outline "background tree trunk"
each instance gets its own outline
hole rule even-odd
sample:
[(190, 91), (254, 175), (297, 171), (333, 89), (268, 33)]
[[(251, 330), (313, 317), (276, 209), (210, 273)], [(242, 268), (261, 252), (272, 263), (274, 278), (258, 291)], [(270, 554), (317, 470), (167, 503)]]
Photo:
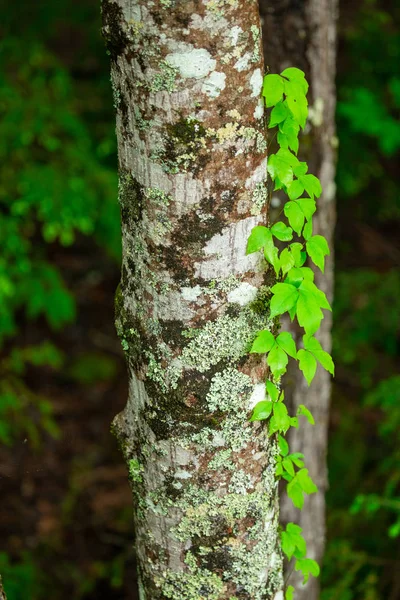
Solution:
[[(308, 162), (310, 171), (320, 178), (323, 190), (314, 219), (314, 233), (325, 236), (331, 249), (331, 255), (326, 263), (325, 275), (316, 269), (315, 284), (325, 292), (331, 302), (333, 295), (333, 235), (335, 220), (335, 149), (337, 144), (335, 134), (335, 71), (337, 0), (282, 0), (272, 3), (265, 0), (260, 0), (260, 11), (262, 19), (265, 65), (273, 73), (278, 73), (288, 66), (295, 66), (305, 71), (310, 87), (309, 97), (310, 111), (307, 128), (300, 143), (300, 158)], [(284, 492), (281, 501), (281, 520), (285, 522), (294, 521), (301, 525), (307, 543), (308, 555), (321, 563), (325, 542), (325, 493), (327, 489), (326, 459), (330, 393), (330, 375), (320, 367), (312, 384), (308, 387), (302, 374), (295, 365), (291, 364), (285, 380), (285, 399), (294, 412), (299, 404), (305, 403), (315, 416), (316, 426), (304, 422), (299, 429), (290, 429), (289, 438), (291, 450), (303, 452), (311, 475), (320, 491), (306, 498), (302, 513), (295, 509)], [(319, 579), (311, 578), (306, 586), (302, 586), (300, 574), (292, 573), (290, 581), (296, 588), (296, 600), (317, 600), (319, 596)], [(327, 313), (316, 336), (329, 353), (331, 348), (331, 314)], [(300, 334), (288, 320), (285, 325), (297, 338), (297, 343), (302, 342)]]
[(257, 330), (269, 327), (266, 281), (257, 257), (245, 255), (247, 237), (260, 218), (266, 198), (265, 177), (266, 145), (260, 96), (263, 72), (258, 0), (221, 0), (177, 2), (173, 0), (103, 0), (103, 29), (112, 63), (112, 81), (117, 118), (123, 246), (122, 278), (117, 298), (117, 327), (127, 356), (131, 389), (125, 411), (115, 419), (114, 428), (128, 464), (133, 493), (140, 598), (150, 600), (172, 598), (179, 600), (239, 598), (253, 600), (282, 599), (282, 561), (278, 540), (278, 505), (274, 466), (277, 450), (275, 442), (267, 439), (265, 425), (248, 423), (250, 407), (264, 397), (264, 361), (246, 354)]

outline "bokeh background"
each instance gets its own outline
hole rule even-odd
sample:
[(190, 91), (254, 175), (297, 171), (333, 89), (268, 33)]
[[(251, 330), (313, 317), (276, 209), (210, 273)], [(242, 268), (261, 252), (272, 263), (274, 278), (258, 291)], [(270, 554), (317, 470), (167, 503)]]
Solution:
[[(69, 600), (134, 599), (135, 568), (132, 547), (130, 495), (126, 471), (109, 428), (112, 418), (125, 404), (127, 385), (123, 355), (113, 327), (113, 295), (119, 279), (120, 244), (114, 114), (107, 57), (100, 34), (99, 0), (43, 0), (39, 2), (1, 0), (0, 53), (0, 568), (9, 600)], [(339, 25), (337, 128), (340, 143), (337, 182), (336, 273), (333, 339), (337, 374), (334, 380), (329, 444), (328, 543), (322, 575), (322, 600), (400, 600), (400, 201), (400, 6), (396, 0), (341, 0)]]

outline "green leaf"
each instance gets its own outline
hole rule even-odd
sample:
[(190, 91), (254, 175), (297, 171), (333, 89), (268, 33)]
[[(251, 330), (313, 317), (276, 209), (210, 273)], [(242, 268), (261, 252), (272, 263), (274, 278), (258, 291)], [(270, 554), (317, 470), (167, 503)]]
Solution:
[(281, 283), (276, 283), (271, 289), (273, 296), (271, 300), (270, 306), (271, 312), (270, 314), (271, 318), (280, 315), (294, 307), (297, 301), (299, 294), (297, 288), (289, 284)]
[(299, 163), (299, 162), (298, 158), (287, 149), (281, 149), (283, 148), (279, 149), (276, 155), (282, 160), (286, 162), (291, 165), (294, 169)]
[(303, 468), (296, 473), (296, 478), (302, 489), (304, 493), (309, 494), (315, 493), (319, 490), (311, 478), (308, 473), (308, 469)]
[(301, 70), (295, 67), (289, 67), (285, 69), (285, 70), (281, 72), (281, 76), (283, 76), (290, 80), (298, 81), (299, 80), (305, 79), (305, 73)]
[(299, 96), (287, 96), (286, 101), (287, 106), (295, 119), (304, 130), (308, 113), (308, 103), (306, 98), (303, 94)]
[(304, 455), (301, 453), (292, 453), (290, 456), (292, 460), (292, 461), (296, 466), (300, 468), (304, 467), (304, 461), (301, 459), (304, 459)]
[(292, 182), (287, 188), (289, 199), (292, 200), (299, 198), (304, 191), (304, 187), (301, 182), (297, 179)]
[(275, 105), (282, 100), (284, 88), (284, 82), (280, 75), (274, 74), (269, 74), (264, 77), (262, 94), (265, 98), (266, 106), (267, 108), (271, 107)]
[(288, 241), (292, 240), (293, 236), (293, 232), (291, 228), (289, 227), (284, 223), (280, 221), (280, 222), (275, 223), (271, 228), (271, 232), (273, 236), (274, 236), (281, 241)]
[(297, 359), (297, 351), (295, 343), (291, 333), (287, 332), (281, 332), (276, 339), (276, 342), (280, 348), (281, 348), (290, 356), (295, 359)]
[(291, 539), (298, 551), (297, 553), (299, 558), (305, 556), (306, 552), (306, 542), (302, 535), (302, 528), (294, 523), (288, 523), (286, 527), (286, 533)]
[(299, 361), (299, 368), (303, 373), (306, 380), (309, 386), (314, 377), (316, 372), (317, 363), (313, 355), (309, 352), (303, 349), (299, 349), (297, 356)]
[(289, 245), (290, 250), (294, 257), (295, 261), (295, 267), (301, 267), (302, 265), (301, 250), (302, 252), (302, 244), (298, 242), (296, 242)]
[(314, 272), (311, 268), (307, 267), (301, 267), (301, 269), (300, 269), (303, 275), (305, 280), (313, 282), (314, 280)]
[(301, 209), (307, 220), (311, 219), (316, 210), (316, 201), (310, 198), (301, 198), (296, 201), (297, 202)]
[(312, 199), (313, 199), (315, 195), (318, 199), (322, 192), (321, 184), (318, 178), (311, 174), (305, 174), (307, 175), (300, 176), (299, 179), (307, 192)]
[(266, 329), (262, 331), (258, 332), (257, 336), (254, 341), (251, 348), (250, 353), (268, 353), (275, 344), (275, 339), (272, 333)]
[(316, 423), (312, 414), (307, 407), (301, 404), (298, 408), (297, 413), (298, 416), (302, 415), (306, 417), (310, 424), (313, 425)]
[(285, 77), (291, 81), (295, 81), (301, 85), (303, 90), (303, 93), (306, 94), (308, 90), (308, 84), (305, 78), (304, 72), (297, 68), (293, 67), (289, 67), (284, 70), (280, 75)]
[(311, 238), (313, 230), (313, 228), (312, 221), (310, 220), (305, 223), (303, 231), (303, 238), (307, 241)]
[(282, 463), (285, 470), (293, 477), (295, 476), (295, 472), (292, 461), (291, 460), (289, 457), (287, 457), (283, 459)]
[(284, 275), (290, 271), (294, 266), (295, 262), (294, 256), (293, 255), (288, 248), (285, 248), (281, 253), (279, 259), (283, 275)]
[[(299, 163), (297, 157), (288, 150), (284, 148), (280, 148), (277, 153), (270, 156), (267, 165), (267, 170), (274, 182), (275, 181), (279, 181), (279, 189), (283, 183), (286, 187), (293, 179), (293, 167)], [(278, 189), (277, 183), (274, 189)]]
[(305, 93), (302, 84), (301, 86), (301, 82), (304, 80), (299, 80), (301, 81), (294, 79), (290, 80), (284, 80), (284, 92), (286, 96), (289, 96), (297, 98), (304, 97)]
[(304, 224), (305, 218), (304, 214), (301, 208), (297, 202), (293, 201), (288, 201), (284, 206), (284, 213), (288, 220), (290, 225), (295, 232), (300, 236)]
[(282, 435), (279, 435), (278, 438), (278, 442), (280, 449), (280, 454), (284, 457), (288, 454), (289, 450), (289, 446), (288, 443)]
[(281, 146), (279, 139), (279, 133), (284, 135), (291, 150), (296, 154), (297, 154), (299, 146), (298, 135), (300, 127), (295, 121), (290, 114), (283, 122), (279, 124), (278, 142)]
[(315, 576), (313, 577), (318, 577), (320, 573), (320, 569), (318, 563), (312, 559), (306, 558), (296, 560), (295, 569), (297, 571), (301, 571), (303, 575), (303, 585), (308, 581), (310, 575)]
[[(331, 307), (326, 297), (325, 293), (316, 286), (308, 275), (301, 284), (300, 289), (311, 294), (313, 296), (320, 307), (332, 311)], [(308, 270), (312, 272), (311, 268)]]
[(298, 288), (300, 287), (304, 280), (304, 276), (301, 268), (293, 267), (288, 273), (286, 278), (284, 282), (293, 285)]
[(334, 365), (333, 361), (331, 357), (327, 352), (323, 350), (319, 341), (315, 338), (311, 336), (303, 336), (303, 340), (305, 349), (313, 354), (314, 356), (322, 366), (326, 370), (334, 376)]
[(306, 162), (301, 162), (293, 169), (295, 177), (299, 177), (306, 174), (308, 170), (308, 166)]
[(297, 476), (287, 485), (287, 493), (289, 497), (292, 501), (295, 507), (301, 510), (304, 504), (304, 499), (302, 487), (300, 485), (297, 480)]
[(270, 263), (273, 267), (277, 278), (279, 276), (279, 272), (281, 267), (280, 260), (278, 256), (278, 249), (274, 246), (272, 241), (272, 246), (271, 248), (269, 244), (264, 247), (264, 254), (265, 258), (269, 264)]
[(280, 131), (278, 131), (277, 138), (278, 145), (282, 148), (288, 148), (289, 146), (289, 140), (287, 136)]
[(269, 158), (267, 165), (267, 170), (273, 181), (279, 181), (279, 187), (275, 184), (275, 189), (280, 189), (282, 186), (282, 184), (286, 186), (293, 180), (293, 169), (291, 165), (285, 160), (281, 158), (276, 154), (272, 154)]
[(270, 229), (264, 226), (255, 226), (252, 230), (248, 240), (247, 245), (246, 254), (250, 254), (255, 252), (261, 249), (267, 244), (272, 242), (272, 235)]
[(295, 551), (296, 547), (294, 542), (292, 538), (287, 532), (283, 531), (281, 534), (281, 543), (282, 549), (289, 561), (291, 559)]
[(295, 588), (291, 585), (290, 584), (286, 590), (285, 596), (285, 600), (294, 600), (294, 594)]
[(307, 252), (310, 257), (316, 266), (320, 268), (323, 273), (324, 271), (324, 257), (330, 254), (329, 248), (326, 239), (320, 235), (316, 235), (307, 241), (306, 246)]
[(299, 323), (304, 329), (307, 334), (313, 334), (318, 330), (323, 317), (323, 315), (318, 302), (313, 294), (307, 291), (299, 289), (299, 294), (296, 311), (296, 315)]
[(271, 112), (270, 119), (268, 127), (272, 128), (280, 123), (285, 120), (288, 115), (288, 108), (286, 102), (279, 101), (276, 105)]
[(267, 358), (267, 363), (271, 370), (275, 378), (276, 378), (282, 375), (286, 372), (286, 368), (288, 361), (288, 357), (285, 351), (282, 350), (278, 345), (274, 345), (274, 347), (270, 351)]
[(270, 401), (262, 401), (257, 403), (253, 410), (252, 417), (251, 415), (250, 421), (259, 421), (263, 420), (268, 419), (272, 412), (273, 403)]
[[(278, 143), (281, 148), (290, 148), (293, 152), (297, 154), (299, 147), (299, 143), (296, 131), (292, 130), (291, 134), (285, 134), (279, 131), (277, 135), (277, 139)], [(287, 118), (285, 121), (286, 122)]]
[(267, 380), (266, 383), (266, 390), (269, 396), (273, 402), (277, 402), (279, 395), (279, 391), (277, 387), (269, 380)]
[(275, 423), (279, 431), (286, 432), (290, 425), (290, 421), (285, 404), (281, 403), (273, 403), (273, 414)]

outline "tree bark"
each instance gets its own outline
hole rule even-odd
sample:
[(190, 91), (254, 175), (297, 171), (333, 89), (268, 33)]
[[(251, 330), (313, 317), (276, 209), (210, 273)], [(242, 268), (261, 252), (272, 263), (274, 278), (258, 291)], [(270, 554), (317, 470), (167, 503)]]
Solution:
[(263, 222), (266, 198), (266, 145), (261, 97), (263, 69), (258, 0), (116, 0), (102, 0), (103, 30), (111, 60), (111, 75), (117, 118), (123, 257), (121, 284), (116, 299), (116, 325), (126, 353), (131, 386), (126, 409), (114, 420), (114, 428), (129, 468), (134, 500), (134, 520), (141, 600), (173, 599), (178, 600), (283, 599), (282, 562), (278, 536), (278, 498), (274, 474), (277, 451), (275, 440), (267, 438), (265, 425), (248, 423), (251, 407), (264, 397), (265, 361), (247, 353), (257, 330), (272, 327), (268, 314), (268, 282), (258, 258), (244, 254), (251, 228)]
[(0, 600), (7, 600), (7, 599), (3, 586), (2, 582), (2, 578), (0, 575)]
[[(315, 269), (315, 284), (325, 292), (331, 303), (333, 296), (333, 236), (335, 220), (335, 186), (334, 182), (336, 158), (335, 115), (335, 71), (337, 0), (282, 0), (272, 3), (260, 0), (260, 11), (262, 19), (265, 63), (272, 73), (278, 73), (288, 66), (295, 66), (305, 71), (310, 87), (309, 97), (310, 111), (306, 133), (300, 141), (300, 158), (308, 162), (310, 171), (320, 178), (323, 190), (314, 219), (314, 234), (322, 234), (327, 240), (332, 253), (326, 263), (325, 274)], [(281, 517), (283, 522), (295, 522), (301, 525), (307, 544), (308, 556), (322, 563), (325, 541), (325, 493), (328, 486), (326, 460), (330, 394), (330, 375), (320, 367), (310, 389), (296, 366), (291, 365), (284, 382), (286, 401), (294, 414), (299, 404), (306, 404), (315, 417), (316, 426), (303, 421), (298, 429), (291, 429), (288, 438), (292, 451), (303, 452), (311, 475), (318, 486), (318, 493), (307, 497), (303, 510), (300, 514), (284, 493), (281, 499)], [(289, 579), (296, 589), (296, 600), (317, 600), (319, 596), (319, 580), (312, 577), (304, 587), (299, 573), (293, 573)], [(327, 313), (316, 336), (326, 351), (331, 351), (331, 314)], [(301, 345), (301, 335), (288, 320), (283, 324), (296, 338), (297, 346)]]

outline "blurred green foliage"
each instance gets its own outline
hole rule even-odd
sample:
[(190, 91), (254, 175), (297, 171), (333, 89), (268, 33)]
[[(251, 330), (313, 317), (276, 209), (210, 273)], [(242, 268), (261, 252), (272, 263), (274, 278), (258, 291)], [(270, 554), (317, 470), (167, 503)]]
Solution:
[[(54, 256), (59, 247), (71, 247), (78, 236), (90, 236), (96, 239), (100, 247), (118, 261), (120, 253), (119, 211), (116, 196), (117, 177), (115, 155), (116, 149), (107, 59), (99, 32), (100, 26), (99, 7), (96, 2), (75, 3), (72, 11), (70, 1), (41, 2), (39, 7), (21, 7), (21, 3), (7, 4), (2, 13), (0, 52), (0, 232), (0, 347), (7, 349), (11, 336), (17, 336), (29, 321), (45, 320), (44, 338), (76, 318), (76, 302)], [(24, 430), (35, 445), (39, 444), (39, 431), (43, 428), (54, 436), (58, 432), (51, 415), (51, 403), (40, 397), (25, 385), (22, 371), (15, 368), (16, 350), (13, 357), (0, 365), (2, 376), (0, 387), (0, 441), (9, 443)], [(19, 350), (21, 359), (58, 369), (62, 363), (54, 346), (39, 344)], [(31, 408), (41, 415), (39, 427), (32, 425)], [(63, 40), (67, 31), (71, 35)], [(74, 43), (72, 57), (70, 45)]]
[[(2, 18), (0, 25), (0, 411), (0, 444), (18, 448), (25, 442), (33, 452), (40, 453), (48, 438), (58, 439), (63, 434), (55, 416), (53, 398), (41, 392), (40, 378), (50, 371), (70, 381), (86, 384), (113, 379), (116, 363), (105, 354), (89, 352), (66, 356), (62, 342), (62, 330), (77, 319), (77, 303), (68, 269), (69, 260), (80, 260), (79, 245), (98, 251), (100, 261), (111, 256), (117, 271), (120, 257), (120, 223), (117, 190), (116, 146), (112, 95), (109, 74), (109, 62), (100, 33), (100, 1), (48, 0), (38, 3), (18, 1), (11, 3), (0, 0)], [(4, 553), (0, 554), (0, 571), (9, 600), (36, 600), (49, 597), (58, 575), (51, 565), (48, 572), (43, 572), (43, 545), (40, 554), (25, 552), (11, 559)], [(64, 564), (64, 571), (71, 570), (70, 580), (76, 580), (74, 598), (83, 597), (94, 588), (98, 580), (108, 579), (114, 587), (120, 586), (125, 555), (120, 552), (112, 559), (96, 560), (91, 572), (84, 575), (80, 565)], [(49, 546), (49, 560), (61, 561), (55, 547)], [(92, 240), (85, 246), (85, 238)]]
[(400, 374), (399, 370), (400, 338), (400, 248), (398, 232), (400, 227), (399, 177), (398, 164), (400, 143), (400, 5), (380, 0), (363, 0), (355, 3), (341, 3), (337, 123), (340, 142), (338, 172), (338, 222), (336, 240), (336, 282), (334, 310), (333, 351), (338, 374), (334, 382), (329, 457), (330, 490), (328, 494), (328, 546), (324, 563), (322, 600), (397, 600), (400, 596), (400, 449), (398, 444), (400, 427)]
[(36, 597), (38, 592), (40, 592), (40, 584), (38, 580), (38, 571), (30, 553), (26, 552), (22, 553), (20, 562), (16, 564), (11, 564), (10, 560), (5, 552), (0, 552), (0, 571), (2, 575), (3, 583), (7, 596), (8, 600), (25, 600)]

